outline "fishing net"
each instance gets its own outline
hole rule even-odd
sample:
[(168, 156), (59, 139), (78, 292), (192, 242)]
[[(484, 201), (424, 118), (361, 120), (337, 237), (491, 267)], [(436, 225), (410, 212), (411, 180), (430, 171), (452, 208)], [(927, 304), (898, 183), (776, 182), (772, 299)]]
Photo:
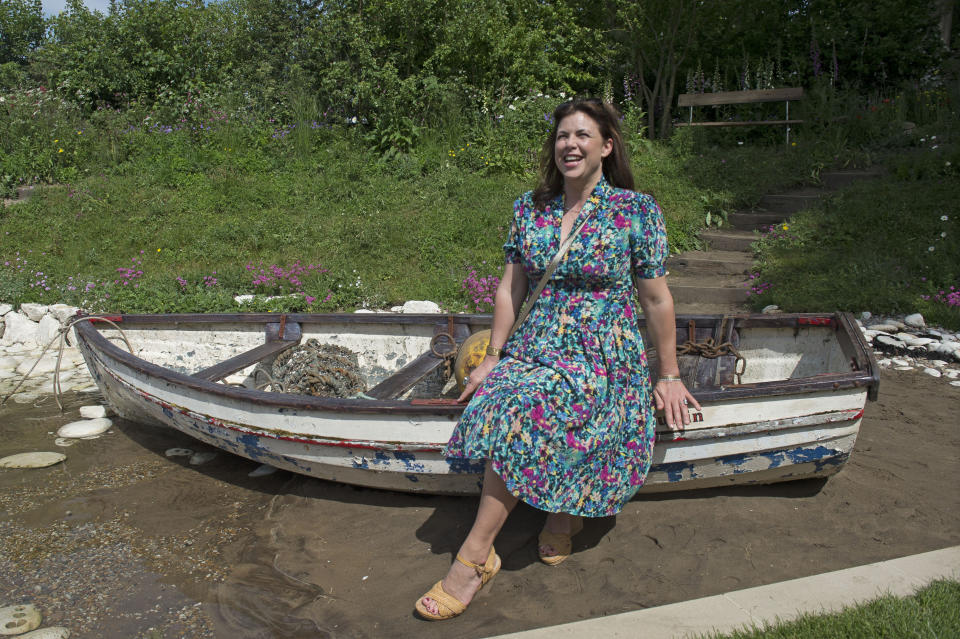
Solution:
[(280, 354), (269, 369), (260, 365), (257, 377), (267, 377), (268, 383), (262, 386), (274, 392), (329, 397), (348, 398), (366, 390), (366, 384), (360, 372), (357, 354), (344, 347), (330, 344), (321, 344), (318, 340), (310, 338), (302, 345), (288, 350)]

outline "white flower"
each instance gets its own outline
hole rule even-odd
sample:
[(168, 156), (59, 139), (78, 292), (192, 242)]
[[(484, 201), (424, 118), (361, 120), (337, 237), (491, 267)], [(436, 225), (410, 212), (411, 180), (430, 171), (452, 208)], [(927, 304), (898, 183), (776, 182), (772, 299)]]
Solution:
[(511, 110), (516, 110), (516, 109), (515, 105), (511, 104), (507, 107)]
[(947, 235), (947, 233), (945, 232), (941, 232), (940, 236), (941, 238), (945, 238)]
[(928, 249), (929, 252), (933, 252), (935, 251), (935, 247), (933, 246), (929, 246)]
[(950, 218), (946, 215), (942, 215), (940, 218), (941, 221), (948, 221), (949, 219)]
[(0, 97), (0, 103), (1, 103), (5, 102), (5, 98), (1, 96)]
[(559, 95), (562, 98), (566, 98), (566, 96), (565, 92), (560, 92)]
[(937, 136), (936, 135), (932, 135), (930, 138), (931, 140), (935, 140)]
[(950, 165), (951, 167), (951, 162), (949, 161), (945, 161), (945, 166), (949, 167)]
[(920, 142), (925, 142), (926, 140), (926, 138), (922, 138), (921, 137)]
[(738, 146), (739, 145), (743, 145), (743, 142), (741, 141), (737, 141)]
[(931, 148), (931, 150), (934, 150), (938, 148), (938, 145), (933, 145)]

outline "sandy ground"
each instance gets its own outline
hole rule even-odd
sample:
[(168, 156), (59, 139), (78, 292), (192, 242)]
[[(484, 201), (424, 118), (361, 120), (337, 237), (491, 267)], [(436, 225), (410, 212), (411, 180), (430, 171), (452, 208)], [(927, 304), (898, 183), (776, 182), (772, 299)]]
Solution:
[[(543, 515), (523, 505), (512, 514), (497, 544), (505, 568), (462, 617), (439, 625), (421, 621), (412, 614), (413, 601), (443, 574), (472, 518), (476, 499), (402, 495), (348, 487), (280, 472), (256, 479), (246, 476), (257, 464), (222, 453), (208, 463), (191, 467), (185, 457), (165, 457), (170, 447), (207, 448), (180, 434), (118, 420), (109, 434), (61, 450), (69, 456), (64, 464), (40, 470), (0, 470), (0, 605), (32, 602), (45, 612), (44, 626), (65, 625), (78, 637), (442, 637), (479, 637), (650, 607), (960, 544), (960, 390), (916, 372), (884, 371), (879, 402), (868, 404), (856, 450), (846, 468), (829, 480), (659, 496), (633, 501), (618, 517), (590, 521), (575, 543), (576, 555), (554, 569), (536, 561), (535, 538)], [(51, 399), (37, 406), (11, 405), (0, 410), (0, 456), (28, 450), (56, 450), (53, 432), (97, 397), (73, 394), (62, 416)]]

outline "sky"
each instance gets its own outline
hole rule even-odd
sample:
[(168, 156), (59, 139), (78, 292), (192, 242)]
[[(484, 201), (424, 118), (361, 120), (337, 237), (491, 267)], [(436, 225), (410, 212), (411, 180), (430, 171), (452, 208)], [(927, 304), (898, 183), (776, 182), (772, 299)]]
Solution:
[[(42, 0), (43, 11), (44, 17), (55, 15), (63, 11), (66, 5), (66, 0)], [(109, 0), (83, 0), (84, 5), (92, 11), (97, 10), (107, 13), (109, 4)]]

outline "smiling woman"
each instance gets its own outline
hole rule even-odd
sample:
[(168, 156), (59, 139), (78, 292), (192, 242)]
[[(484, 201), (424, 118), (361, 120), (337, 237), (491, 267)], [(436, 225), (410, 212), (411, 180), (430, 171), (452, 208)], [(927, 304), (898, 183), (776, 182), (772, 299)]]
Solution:
[[(420, 616), (434, 621), (461, 615), (475, 593), (499, 571), (501, 562), (492, 545), (511, 510), (519, 500), (548, 513), (537, 549), (542, 562), (553, 567), (568, 558), (583, 518), (615, 515), (643, 484), (652, 459), (656, 408), (663, 409), (668, 427), (680, 431), (690, 420), (686, 405), (701, 408), (679, 377), (673, 302), (665, 282), (666, 234), (662, 212), (651, 196), (635, 192), (615, 108), (596, 99), (567, 101), (555, 109), (551, 134), (542, 146), (540, 186), (515, 202), (510, 234), (504, 246), (506, 265), (495, 296), (494, 317), (485, 359), (468, 375), (460, 402), (472, 397), (444, 450), (448, 457), (478, 460), (485, 466), (483, 489), (476, 519), (448, 574), (415, 604)], [(658, 355), (659, 381), (652, 386), (634, 296), (641, 306)]]

